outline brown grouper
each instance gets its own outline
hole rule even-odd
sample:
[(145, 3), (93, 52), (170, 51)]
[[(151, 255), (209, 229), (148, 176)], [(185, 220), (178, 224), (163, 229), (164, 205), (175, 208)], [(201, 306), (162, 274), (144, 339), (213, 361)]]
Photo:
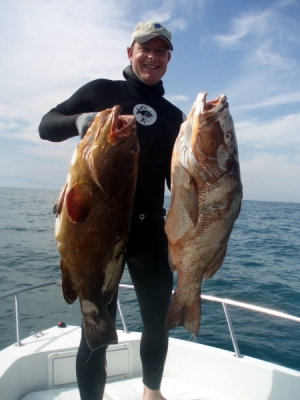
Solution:
[(88, 345), (93, 350), (103, 345), (117, 342), (117, 334), (112, 320), (106, 307), (111, 301), (117, 289), (122, 273), (125, 253), (129, 231), (138, 170), (139, 146), (136, 134), (136, 119), (130, 115), (120, 115), (121, 106), (116, 107), (98, 113), (86, 134), (76, 148), (72, 158), (66, 182), (54, 206), (54, 211), (56, 215), (55, 238), (61, 258), (62, 289), (64, 298), (70, 305), (79, 297), (85, 334)]

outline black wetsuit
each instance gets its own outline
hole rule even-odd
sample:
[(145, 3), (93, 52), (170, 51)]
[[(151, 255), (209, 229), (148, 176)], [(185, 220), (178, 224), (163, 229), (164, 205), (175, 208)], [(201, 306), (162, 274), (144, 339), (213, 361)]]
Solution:
[[(143, 325), (140, 353), (143, 367), (143, 383), (152, 390), (159, 390), (168, 346), (168, 335), (164, 327), (165, 316), (170, 300), (173, 281), (173, 277), (168, 264), (167, 241), (164, 229), (164, 221), (165, 211), (163, 207), (165, 183), (170, 181), (170, 164), (173, 145), (183, 119), (183, 113), (163, 97), (164, 89), (161, 81), (154, 85), (146, 85), (137, 78), (129, 65), (124, 71), (125, 81), (112, 81), (104, 79), (95, 80), (81, 87), (71, 98), (57, 106), (44, 116), (39, 127), (40, 137), (49, 141), (58, 142), (77, 135), (76, 119), (81, 113), (100, 111), (121, 104), (123, 114), (135, 114), (137, 121), (137, 133), (141, 147), (138, 180), (133, 209), (133, 214), (126, 254), (126, 261), (136, 292), (140, 308)], [(77, 357), (77, 379), (82, 400), (102, 399), (106, 379), (105, 364), (105, 347), (99, 349), (92, 354), (85, 341), (83, 331)], [(116, 312), (116, 297), (108, 308), (115, 321)]]

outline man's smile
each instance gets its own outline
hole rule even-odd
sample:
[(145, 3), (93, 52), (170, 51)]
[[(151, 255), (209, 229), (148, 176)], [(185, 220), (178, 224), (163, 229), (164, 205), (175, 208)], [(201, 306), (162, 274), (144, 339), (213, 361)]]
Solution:
[(157, 69), (160, 67), (158, 66), (144, 64), (145, 69), (146, 68), (153, 69)]

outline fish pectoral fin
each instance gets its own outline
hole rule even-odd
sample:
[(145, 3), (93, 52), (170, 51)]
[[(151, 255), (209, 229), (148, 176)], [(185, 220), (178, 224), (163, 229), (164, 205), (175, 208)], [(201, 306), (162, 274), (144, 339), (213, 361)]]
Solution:
[(69, 272), (67, 268), (64, 264), (63, 260), (61, 260), (60, 265), (61, 274), (62, 278), (62, 288), (63, 296), (65, 300), (68, 304), (73, 304), (77, 298), (77, 293), (75, 288), (70, 277)]
[(59, 195), (56, 200), (53, 208), (53, 212), (56, 216), (57, 217), (60, 213), (61, 212), (64, 201), (66, 190), (68, 185), (67, 181), (62, 188), (59, 194)]
[(227, 246), (227, 240), (225, 244), (226, 245), (223, 245), (217, 256), (216, 256), (206, 270), (204, 274), (204, 277), (206, 280), (211, 278), (219, 269), (222, 265), (226, 254)]
[(196, 226), (198, 219), (199, 214), (198, 205), (198, 197), (196, 187), (193, 179), (191, 177), (189, 187), (185, 187), (183, 190), (183, 203), (186, 210), (188, 214), (194, 225), (195, 226)]
[(76, 223), (80, 223), (84, 222), (87, 218), (89, 214), (91, 208), (92, 202), (92, 185), (88, 182), (84, 182), (82, 183), (76, 182), (72, 187), (67, 194), (66, 199), (66, 208), (68, 216), (71, 222)]

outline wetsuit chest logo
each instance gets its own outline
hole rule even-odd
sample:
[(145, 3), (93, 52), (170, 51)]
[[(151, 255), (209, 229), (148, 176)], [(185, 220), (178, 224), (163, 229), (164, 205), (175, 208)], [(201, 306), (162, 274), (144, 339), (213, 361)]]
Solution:
[(151, 125), (155, 123), (157, 119), (157, 114), (155, 110), (148, 106), (143, 104), (138, 104), (133, 108), (133, 113), (136, 118), (137, 122), (145, 126)]

